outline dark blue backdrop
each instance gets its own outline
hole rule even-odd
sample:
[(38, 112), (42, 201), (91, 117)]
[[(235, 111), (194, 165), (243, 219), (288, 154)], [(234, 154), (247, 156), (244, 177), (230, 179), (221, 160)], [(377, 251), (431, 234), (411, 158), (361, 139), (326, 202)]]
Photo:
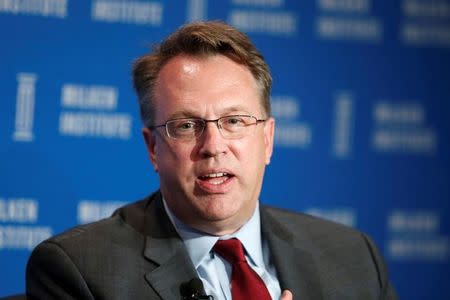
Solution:
[(249, 34), (270, 65), (274, 79), (272, 98), (274, 115), (277, 121), (275, 154), (266, 174), (261, 202), (298, 211), (304, 211), (353, 226), (368, 233), (374, 238), (389, 265), (392, 279), (402, 299), (442, 299), (450, 297), (449, 254), (449, 193), (450, 165), (449, 161), (450, 113), (450, 0), (407, 0), (399, 1), (345, 0), (292, 1), (288, 0), (236, 0), (140, 1), (108, 0), (77, 1), (69, 0), (0, 0), (0, 183), (0, 296), (24, 291), (24, 268), (31, 250), (38, 242), (73, 225), (92, 221), (107, 215), (117, 206), (144, 196), (158, 187), (158, 180), (148, 161), (140, 132), (137, 103), (130, 82), (131, 62), (184, 22), (199, 19), (219, 19), (227, 21)]

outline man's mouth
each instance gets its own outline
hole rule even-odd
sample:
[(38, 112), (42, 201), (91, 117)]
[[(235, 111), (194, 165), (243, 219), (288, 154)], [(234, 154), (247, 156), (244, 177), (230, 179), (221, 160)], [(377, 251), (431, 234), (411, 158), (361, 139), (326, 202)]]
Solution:
[(203, 175), (198, 177), (200, 180), (208, 183), (214, 185), (219, 185), (224, 183), (228, 180), (234, 176), (234, 175), (224, 172), (217, 172), (215, 173), (211, 173)]

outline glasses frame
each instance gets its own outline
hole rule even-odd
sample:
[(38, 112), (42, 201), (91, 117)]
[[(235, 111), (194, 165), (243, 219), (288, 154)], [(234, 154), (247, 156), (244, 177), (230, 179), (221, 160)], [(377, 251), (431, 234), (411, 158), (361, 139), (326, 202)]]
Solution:
[(179, 118), (172, 119), (168, 120), (163, 124), (156, 125), (152, 126), (148, 126), (149, 129), (153, 130), (158, 128), (165, 127), (165, 132), (168, 137), (175, 140), (184, 140), (181, 138), (177, 138), (170, 135), (167, 124), (174, 121), (183, 120), (199, 120), (203, 122), (203, 126), (201, 132), (197, 135), (195, 135), (191, 138), (185, 140), (192, 140), (198, 138), (202, 136), (208, 123), (215, 123), (222, 137), (226, 139), (234, 139), (224, 136), (222, 125), (220, 125), (220, 121), (227, 118), (238, 117), (251, 117), (256, 121), (253, 123), (246, 126), (250, 126), (257, 125), (268, 120), (266, 119), (259, 119), (252, 115), (238, 114), (236, 115), (231, 115), (223, 116), (219, 118), (215, 119), (206, 119), (193, 117)]

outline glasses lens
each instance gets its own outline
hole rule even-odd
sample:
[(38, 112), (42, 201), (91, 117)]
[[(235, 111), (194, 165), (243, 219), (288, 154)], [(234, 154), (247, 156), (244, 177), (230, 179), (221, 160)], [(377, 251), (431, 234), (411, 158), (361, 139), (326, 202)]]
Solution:
[(202, 133), (204, 126), (204, 121), (201, 119), (197, 119), (187, 118), (185, 119), (179, 119), (168, 121), (166, 124), (168, 135), (173, 138), (178, 139), (188, 140), (194, 138), (198, 136)]
[(252, 116), (240, 115), (234, 115), (230, 116), (223, 117), (219, 119), (219, 126), (221, 129), (223, 136), (229, 138), (240, 138), (250, 133), (251, 130), (254, 129), (254, 125), (258, 122), (256, 118)]

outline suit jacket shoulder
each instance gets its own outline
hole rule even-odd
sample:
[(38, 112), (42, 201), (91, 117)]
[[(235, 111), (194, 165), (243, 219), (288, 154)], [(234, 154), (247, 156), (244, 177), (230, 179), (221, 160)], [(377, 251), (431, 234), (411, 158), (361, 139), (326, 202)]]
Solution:
[[(91, 224), (78, 226), (41, 243), (32, 253), (27, 266), (27, 296), (31, 299), (178, 299), (171, 295), (178, 295), (179, 283), (193, 272), (188, 256), (183, 251), (182, 243), (160, 206), (158, 192), (149, 197), (116, 210), (112, 217)], [(179, 269), (170, 274), (165, 273), (167, 265), (174, 261), (178, 263)]]
[[(282, 271), (281, 282), (296, 289), (300, 289), (297, 294), (307, 293), (311, 299), (396, 299), (395, 293), (389, 281), (386, 267), (376, 247), (368, 236), (352, 228), (309, 215), (268, 207), (263, 207), (262, 214), (263, 231), (268, 238), (277, 268)], [(286, 247), (280, 250), (280, 245), (286, 245)], [(305, 279), (304, 274), (308, 274), (309, 278)], [(304, 270), (302, 274), (295, 270)], [(296, 277), (297, 283), (292, 279)]]

